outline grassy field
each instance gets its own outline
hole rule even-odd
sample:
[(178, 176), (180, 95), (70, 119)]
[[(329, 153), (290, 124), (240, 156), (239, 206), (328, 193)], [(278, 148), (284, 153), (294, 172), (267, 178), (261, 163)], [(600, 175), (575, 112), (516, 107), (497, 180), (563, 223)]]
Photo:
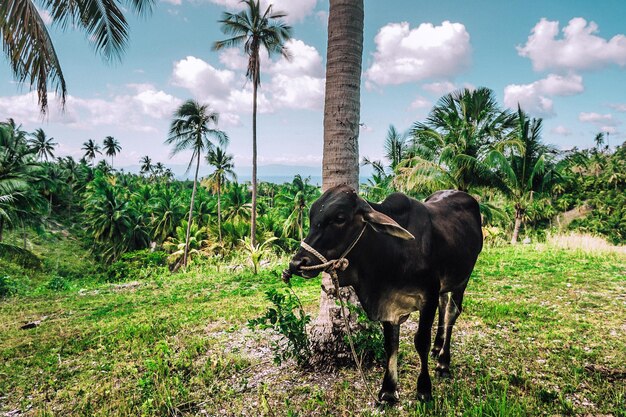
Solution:
[[(417, 314), (403, 326), (400, 369), (400, 405), (378, 410), (368, 398), (355, 370), (349, 369), (330, 374), (300, 372), (291, 361), (278, 367), (272, 363), (271, 333), (250, 331), (245, 324), (267, 308), (264, 290), (284, 287), (278, 278), (281, 264), (272, 264), (256, 277), (247, 271), (201, 266), (173, 275), (161, 270), (147, 271), (144, 279), (110, 284), (90, 276), (73, 276), (60, 286), (52, 284), (49, 272), (70, 269), (96, 271), (81, 254), (79, 247), (56, 245), (56, 261), (46, 261), (43, 271), (33, 272), (16, 295), (0, 300), (0, 415), (70, 416), (155, 415), (265, 415), (276, 416), (343, 415), (430, 415), (453, 416), (603, 415), (626, 416), (626, 256), (614, 253), (593, 254), (541, 246), (524, 246), (486, 249), (481, 256), (465, 297), (465, 310), (456, 325), (452, 351), (453, 380), (433, 379), (435, 401), (424, 405), (413, 400), (419, 360), (411, 344)], [(315, 313), (320, 281), (294, 279), (294, 287), (309, 312)], [(380, 366), (366, 372), (376, 392), (383, 373)], [(38, 327), (20, 331), (20, 326), (34, 320), (42, 320)], [(17, 274), (5, 260), (0, 267), (12, 274)]]

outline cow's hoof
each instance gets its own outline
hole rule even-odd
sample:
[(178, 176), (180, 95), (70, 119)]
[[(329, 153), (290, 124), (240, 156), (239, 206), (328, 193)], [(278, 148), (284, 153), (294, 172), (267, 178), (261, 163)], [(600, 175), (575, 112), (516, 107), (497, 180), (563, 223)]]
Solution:
[(381, 390), (379, 393), (378, 398), (380, 402), (391, 404), (397, 403), (399, 400), (399, 395), (397, 391), (385, 391)]
[(452, 375), (449, 369), (447, 368), (439, 368), (439, 367), (435, 369), (435, 376), (440, 378), (444, 378), (447, 379), (452, 377)]
[(418, 391), (417, 396), (417, 400), (419, 400), (421, 402), (429, 402), (433, 400), (432, 394), (430, 393), (419, 393)]

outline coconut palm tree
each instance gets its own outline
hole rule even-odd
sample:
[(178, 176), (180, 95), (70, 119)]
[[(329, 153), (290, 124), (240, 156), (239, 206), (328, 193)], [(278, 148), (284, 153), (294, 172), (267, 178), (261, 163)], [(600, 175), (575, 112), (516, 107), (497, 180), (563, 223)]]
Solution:
[(0, 38), (9, 64), (15, 78), (21, 83), (27, 83), (32, 87), (36, 86), (40, 108), (44, 113), (47, 108), (47, 86), (52, 86), (64, 103), (67, 92), (66, 84), (61, 67), (54, 45), (41, 14), (46, 11), (52, 18), (55, 25), (63, 29), (69, 28), (78, 28), (87, 33), (89, 39), (93, 39), (96, 51), (109, 61), (119, 58), (127, 45), (129, 34), (129, 26), (124, 12), (129, 9), (136, 15), (147, 15), (151, 10), (155, 0), (105, 0), (96, 2), (89, 0), (47, 0), (43, 1), (23, 0), (3, 0), (0, 4)]
[(96, 157), (96, 154), (101, 154), (100, 147), (93, 139), (89, 139), (88, 141), (84, 143), (82, 148), (81, 149), (85, 151), (84, 157), (90, 162), (93, 167), (93, 161)]
[(290, 212), (284, 223), (283, 230), (283, 235), (289, 236), (292, 231), (296, 231), (300, 241), (304, 238), (303, 233), (309, 206), (313, 199), (319, 195), (317, 187), (314, 187), (309, 184), (310, 178), (303, 179), (298, 173), (294, 178), (291, 184), (282, 191), (277, 197), (277, 202), (284, 204), (290, 211)]
[(104, 140), (103, 145), (103, 149), (106, 155), (111, 157), (111, 168), (113, 168), (113, 159), (122, 149), (120, 144), (118, 140), (111, 136), (107, 136)]
[(152, 172), (153, 168), (152, 161), (150, 157), (146, 155), (141, 158), (139, 162), (140, 162), (141, 166), (140, 167), (140, 173), (143, 174), (148, 174)]
[(358, 152), (358, 143), (360, 116), (360, 81), (362, 61), (364, 8), (362, 0), (336, 0), (330, 2), (329, 16), (324, 115), (324, 142), (322, 176), (322, 187), (323, 191), (340, 184), (347, 184), (358, 190), (359, 157)]
[(209, 165), (214, 167), (215, 169), (211, 175), (207, 178), (207, 184), (213, 191), (217, 193), (217, 207), (218, 227), (219, 243), (222, 244), (221, 207), (221, 193), (224, 182), (229, 179), (236, 181), (236, 175), (234, 171), (233, 155), (227, 154), (220, 146), (213, 149), (210, 149), (206, 158)]
[[(322, 177), (322, 192), (340, 184), (347, 184), (358, 190), (359, 159), (358, 150), (358, 141), (360, 117), (360, 88), (362, 61), (364, 9), (363, 0), (330, 0), (329, 12), (324, 113), (324, 139)], [(332, 318), (339, 317), (336, 300), (321, 290), (320, 303), (320, 312), (313, 328), (311, 337), (316, 353), (314, 359), (321, 363), (332, 363), (338, 352), (345, 352), (344, 338), (345, 334), (341, 322)], [(333, 284), (329, 274), (323, 273), (321, 284), (327, 288), (332, 288)], [(349, 299), (354, 303), (358, 302), (353, 292)]]
[(541, 143), (542, 119), (530, 119), (519, 106), (516, 119), (517, 125), (513, 134), (521, 146), (509, 148), (508, 154), (499, 146), (490, 152), (487, 161), (489, 165), (497, 167), (499, 175), (502, 180), (501, 190), (512, 200), (515, 210), (515, 221), (511, 243), (516, 244), (527, 207), (539, 193), (550, 191), (554, 182), (558, 177), (553, 157), (557, 152), (556, 148)]
[(416, 188), (421, 191), (432, 191), (444, 188), (452, 188), (465, 191), (477, 186), (494, 186), (498, 181), (497, 175), (485, 158), (496, 142), (501, 142), (515, 125), (515, 115), (506, 110), (500, 110), (493, 91), (487, 88), (482, 87), (475, 90), (464, 89), (443, 96), (431, 111), (426, 121), (415, 123), (411, 131), (413, 143), (409, 152), (412, 156), (401, 164), (395, 183), (401, 188), (410, 190)]
[(0, 123), (0, 242), (2, 241), (4, 228), (11, 224), (29, 222), (32, 217), (38, 216), (41, 198), (39, 193), (34, 188), (33, 184), (41, 179), (41, 166), (36, 161), (36, 151), (28, 145), (25, 132), (10, 118), (7, 122)]
[(286, 58), (290, 58), (284, 43), (291, 38), (291, 27), (280, 20), (287, 15), (282, 12), (273, 11), (271, 3), (263, 13), (260, 7), (259, 0), (241, 0), (247, 7), (239, 13), (224, 12), (220, 21), (222, 32), (233, 37), (213, 43), (213, 50), (220, 50), (226, 48), (237, 47), (243, 44), (244, 51), (248, 57), (247, 78), (252, 82), (253, 92), (253, 115), (252, 128), (253, 132), (252, 173), (252, 207), (251, 230), (251, 242), (254, 247), (256, 243), (257, 180), (257, 91), (260, 84), (261, 66), (259, 53), (261, 49), (265, 49), (269, 56), (279, 53)]
[(54, 154), (53, 152), (55, 147), (59, 144), (52, 141), (55, 139), (52, 137), (47, 137), (46, 133), (39, 127), (31, 136), (31, 138), (28, 142), (30, 146), (36, 153), (38, 159), (42, 160), (46, 160), (54, 158)]
[[(205, 104), (201, 104), (194, 100), (189, 100), (184, 103), (175, 111), (173, 120), (170, 127), (170, 137), (164, 142), (169, 145), (173, 145), (172, 155), (188, 150), (192, 150), (192, 153), (187, 170), (189, 170), (195, 159), (196, 163), (195, 172), (187, 226), (187, 243), (189, 240), (189, 236), (192, 219), (194, 203), (197, 187), (198, 174), (201, 156), (215, 146), (210, 139), (216, 139), (220, 145), (225, 146), (228, 142), (228, 137), (224, 131), (209, 127), (212, 125), (217, 125), (219, 117), (218, 113), (210, 110), (209, 106)], [(188, 244), (185, 249), (183, 260), (183, 266), (187, 266), (187, 260)]]

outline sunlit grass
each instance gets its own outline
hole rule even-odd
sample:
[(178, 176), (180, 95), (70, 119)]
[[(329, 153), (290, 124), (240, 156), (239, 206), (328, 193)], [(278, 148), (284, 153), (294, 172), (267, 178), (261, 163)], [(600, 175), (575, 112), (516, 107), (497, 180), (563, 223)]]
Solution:
[[(550, 245), (485, 249), (467, 290), (464, 308), (453, 335), (452, 380), (434, 380), (434, 402), (425, 405), (413, 401), (419, 360), (414, 350), (411, 331), (418, 317), (414, 315), (403, 328), (401, 342), (400, 383), (401, 404), (384, 410), (375, 409), (354, 369), (331, 375), (300, 372), (291, 362), (277, 369), (272, 362), (269, 334), (248, 331), (246, 321), (261, 314), (267, 306), (264, 290), (284, 287), (279, 278), (282, 263), (274, 263), (255, 276), (247, 269), (232, 272), (229, 268), (196, 267), (183, 274), (159, 273), (128, 287), (107, 283), (90, 276), (70, 278), (70, 289), (56, 292), (46, 286), (48, 278), (42, 273), (33, 274), (30, 284), (17, 295), (0, 301), (0, 414), (17, 409), (35, 415), (291, 415), (429, 415), (504, 416), (598, 414), (625, 416), (626, 327), (626, 256), (610, 252), (595, 253), (560, 249)], [(316, 313), (320, 281), (294, 278), (293, 285), (309, 312)], [(379, 366), (366, 372), (376, 392), (383, 372)], [(21, 324), (47, 316), (39, 327), (20, 331)], [(61, 244), (54, 249), (58, 254), (79, 249)]]

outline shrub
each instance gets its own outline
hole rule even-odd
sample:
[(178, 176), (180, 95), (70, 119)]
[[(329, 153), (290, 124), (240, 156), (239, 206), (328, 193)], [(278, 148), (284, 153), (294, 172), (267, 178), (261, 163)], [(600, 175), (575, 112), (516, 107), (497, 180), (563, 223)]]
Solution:
[(69, 290), (70, 286), (69, 282), (64, 278), (62, 276), (56, 275), (55, 275), (47, 282), (46, 287), (47, 289), (58, 292), (65, 291)]
[(3, 298), (11, 296), (17, 293), (17, 284), (10, 276), (6, 275), (0, 275), (0, 298)]
[(256, 319), (250, 320), (248, 324), (250, 328), (270, 329), (283, 336), (283, 341), (273, 343), (274, 359), (275, 363), (279, 365), (285, 360), (292, 358), (296, 360), (297, 364), (302, 367), (308, 367), (311, 354), (311, 350), (309, 341), (306, 330), (306, 326), (310, 321), (310, 316), (305, 313), (297, 297), (289, 293), (283, 294), (273, 289), (266, 292), (266, 299), (272, 303), (274, 307), (269, 307), (264, 315)]
[[(374, 363), (383, 363), (386, 357), (384, 346), (384, 335), (380, 323), (372, 321), (368, 318), (364, 310), (359, 306), (348, 303), (347, 306), (351, 314), (357, 314), (357, 324), (356, 329), (353, 329), (352, 333), (355, 350), (362, 364), (367, 365)], [(347, 334), (344, 338), (345, 343), (349, 344)]]

